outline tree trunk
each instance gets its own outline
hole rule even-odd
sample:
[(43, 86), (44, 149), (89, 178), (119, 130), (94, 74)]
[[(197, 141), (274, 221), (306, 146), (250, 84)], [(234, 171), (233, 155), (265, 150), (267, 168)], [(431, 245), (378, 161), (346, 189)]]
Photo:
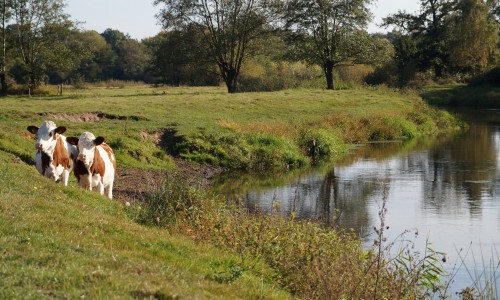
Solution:
[(3, 1), (2, 20), (2, 64), (0, 78), (1, 90), (0, 95), (3, 96), (7, 96), (8, 92), (8, 88), (6, 80), (6, 29), (7, 7), (7, 1), (5, 0)]
[(443, 68), (440, 64), (436, 63), (435, 62), (434, 67), (435, 77), (438, 78), (442, 78), (443, 74)]
[(236, 70), (232, 69), (226, 69), (222, 71), (223, 78), (227, 87), (228, 91), (228, 93), (236, 93), (237, 91), (237, 78), (238, 74), (237, 74)]
[(5, 73), (1, 73), (0, 76), (0, 82), (1, 88), (0, 95), (3, 96), (7, 96), (8, 92), (8, 88), (6, 80), (6, 75)]
[(327, 89), (330, 90), (334, 90), (334, 81), (333, 74), (334, 64), (331, 60), (327, 60), (324, 64), (324, 71), (326, 79), (327, 85)]

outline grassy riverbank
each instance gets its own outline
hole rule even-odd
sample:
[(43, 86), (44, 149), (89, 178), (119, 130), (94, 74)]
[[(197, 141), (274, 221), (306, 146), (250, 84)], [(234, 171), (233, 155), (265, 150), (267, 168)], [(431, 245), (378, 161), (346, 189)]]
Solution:
[(0, 266), (0, 299), (43, 299), (66, 298), (117, 299), (256, 299), (322, 298), (371, 299), (387, 298), (396, 299), (416, 299), (425, 297), (438, 282), (428, 278), (435, 275), (435, 265), (398, 265), (387, 256), (388, 252), (365, 251), (356, 236), (323, 228), (310, 222), (293, 222), (274, 216), (255, 216), (235, 207), (227, 209), (227, 203), (213, 196), (186, 187), (174, 181), (168, 181), (147, 195), (143, 202), (128, 207), (95, 194), (80, 190), (73, 186), (66, 188), (38, 176), (33, 167), (25, 164), (16, 156), (0, 151), (0, 243), (2, 247)]
[(421, 135), (430, 135), (456, 127), (457, 123), (448, 113), (430, 108), (417, 95), (404, 95), (389, 89), (361, 89), (334, 91), (314, 90), (292, 90), (264, 93), (245, 93), (230, 95), (222, 88), (207, 87), (191, 88), (152, 88), (145, 86), (133, 86), (120, 89), (96, 88), (81, 90), (67, 89), (65, 96), (23, 97), (4, 98), (0, 103), (0, 125), (3, 129), (0, 136), (0, 148), (17, 155), (29, 163), (32, 154), (33, 140), (25, 128), (29, 125), (39, 125), (43, 120), (50, 119), (69, 128), (66, 135), (77, 135), (86, 130), (102, 135), (115, 150), (120, 166), (146, 168), (168, 168), (172, 166), (171, 154), (187, 159), (233, 169), (252, 170), (263, 170), (301, 167), (322, 159), (328, 159), (343, 151), (346, 144), (366, 141), (406, 139)]
[(421, 90), (421, 94), (425, 101), (432, 105), (455, 107), (463, 108), (464, 107), (478, 109), (500, 109), (500, 87), (493, 87), (485, 85), (483, 86), (471, 86), (460, 84), (453, 84), (451, 85), (438, 85), (426, 86)]
[[(238, 207), (228, 207), (223, 199), (177, 183), (177, 177), (151, 189), (129, 207), (77, 189), (73, 181), (67, 189), (41, 178), (32, 165), (33, 137), (25, 130), (28, 125), (39, 125), (46, 118), (68, 127), (67, 135), (78, 135), (85, 129), (104, 136), (116, 151), (119, 168), (172, 169), (174, 161), (171, 155), (234, 169), (281, 169), (305, 166), (316, 160), (331, 158), (343, 150), (346, 144), (375, 140), (402, 139), (456, 129), (459, 123), (449, 114), (431, 108), (415, 95), (403, 95), (387, 89), (367, 89), (336, 91), (304, 90), (229, 95), (221, 88), (156, 88), (134, 86), (118, 89), (66, 90), (65, 96), (25, 97), (9, 97), (0, 101), (0, 243), (3, 247), (0, 262), (0, 298), (162, 298), (285, 299), (297, 296), (306, 298), (345, 297), (351, 299), (374, 298), (411, 299), (423, 297), (438, 284), (432, 263), (413, 266), (397, 265), (382, 248), (365, 251), (356, 236), (324, 228), (309, 222), (291, 222), (278, 217), (249, 215)], [(129, 185), (141, 184), (144, 178), (129, 179)], [(383, 241), (383, 229), (378, 239)]]
[(74, 187), (65, 188), (40, 177), (32, 167), (21, 162), (16, 156), (0, 151), (0, 299), (49, 299), (60, 298), (73, 299), (77, 298), (100, 299), (221, 299), (256, 299), (264, 295), (268, 299), (286, 299), (291, 297), (272, 280), (276, 273), (257, 259), (243, 261), (241, 257), (203, 243), (195, 243), (190, 237), (160, 229), (138, 225), (129, 218), (123, 206), (117, 202), (108, 200), (93, 193), (86, 193)]

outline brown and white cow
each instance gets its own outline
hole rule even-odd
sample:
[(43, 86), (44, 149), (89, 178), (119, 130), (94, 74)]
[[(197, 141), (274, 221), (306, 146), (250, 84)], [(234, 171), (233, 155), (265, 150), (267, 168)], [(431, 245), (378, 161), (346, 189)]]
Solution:
[(72, 144), (78, 146), (79, 153), (74, 171), (74, 173), (78, 180), (80, 187), (91, 191), (95, 186), (102, 196), (106, 190), (107, 191), (106, 196), (112, 200), (112, 192), (115, 174), (116, 172), (116, 160), (112, 149), (105, 143), (103, 137), (95, 137), (91, 132), (85, 132), (81, 134), (80, 138), (72, 137), (68, 137), (68, 141)]
[(66, 127), (62, 126), (57, 127), (55, 123), (51, 121), (44, 121), (40, 127), (32, 126), (28, 126), (27, 129), (30, 133), (36, 134), (37, 139), (36, 144), (36, 150), (34, 158), (36, 168), (40, 174), (56, 181), (61, 180), (64, 186), (68, 185), (69, 174), (70, 174), (74, 167), (78, 152), (77, 148), (75, 146), (68, 143), (66, 137), (62, 134), (66, 131)]

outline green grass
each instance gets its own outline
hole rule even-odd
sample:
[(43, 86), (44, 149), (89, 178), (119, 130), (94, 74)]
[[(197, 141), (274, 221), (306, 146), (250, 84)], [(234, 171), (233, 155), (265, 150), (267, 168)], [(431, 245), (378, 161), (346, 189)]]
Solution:
[(138, 298), (177, 299), (211, 298), (216, 299), (252, 299), (263, 297), (269, 299), (286, 299), (291, 297), (272, 282), (274, 274), (269, 267), (257, 260), (244, 260), (240, 257), (202, 243), (196, 243), (190, 238), (177, 234), (170, 234), (165, 230), (141, 226), (131, 221), (120, 204), (93, 193), (88, 193), (73, 187), (66, 188), (40, 177), (33, 168), (21, 162), (13, 155), (0, 151), (0, 299), (51, 299), (55, 298), (128, 299)]
[[(276, 92), (227, 94), (224, 88), (206, 87), (154, 88), (136, 85), (119, 89), (95, 88), (80, 90), (67, 88), (64, 96), (22, 97), (11, 97), (0, 99), (0, 149), (14, 153), (29, 163), (33, 150), (33, 139), (26, 130), (27, 125), (40, 125), (44, 119), (55, 119), (56, 124), (68, 127), (67, 136), (78, 135), (85, 130), (104, 137), (116, 152), (118, 162), (122, 166), (144, 168), (171, 168), (172, 158), (154, 144), (157, 133), (166, 128), (174, 128), (177, 133), (175, 142), (167, 141), (171, 151), (187, 159), (242, 170), (287, 168), (302, 167), (320, 159), (328, 159), (341, 153), (347, 143), (383, 140), (406, 139), (421, 135), (433, 135), (456, 126), (454, 119), (444, 112), (429, 108), (417, 95), (403, 95), (386, 88), (329, 91), (323, 90), (288, 90)], [(111, 117), (95, 122), (83, 122), (76, 117), (87, 115), (92, 112), (104, 113)], [(310, 146), (314, 139), (318, 144), (319, 151), (311, 151)]]
[(479, 109), (496, 109), (500, 108), (500, 87), (494, 87), (485, 85), (471, 86), (460, 84), (455, 84), (451, 85), (437, 85), (427, 86), (422, 89), (421, 94), (422, 96), (429, 104), (442, 106), (461, 107), (467, 107)]
[[(177, 191), (169, 191), (148, 202), (126, 207), (97, 195), (79, 190), (73, 182), (67, 188), (40, 177), (32, 165), (34, 138), (25, 130), (28, 125), (40, 125), (43, 120), (66, 116), (55, 123), (68, 127), (67, 136), (78, 136), (84, 129), (104, 137), (115, 150), (119, 167), (128, 167), (168, 169), (173, 165), (171, 156), (155, 144), (158, 132), (173, 127), (178, 133), (163, 145), (185, 158), (240, 169), (281, 169), (306, 166), (316, 161), (339, 155), (346, 143), (376, 140), (405, 139), (456, 128), (458, 123), (450, 114), (430, 108), (417, 95), (402, 95), (388, 89), (356, 89), (336, 91), (302, 90), (228, 95), (223, 88), (154, 88), (136, 85), (118, 89), (98, 88), (83, 90), (66, 89), (64, 96), (0, 98), (0, 298), (38, 299), (43, 298), (156, 298), (160, 299), (195, 298), (252, 299), (256, 298), (285, 299), (293, 297), (285, 291), (311, 298), (326, 297), (369, 298), (374, 295), (392, 298), (405, 297), (409, 299), (418, 294), (407, 285), (405, 278), (390, 270), (390, 266), (374, 268), (374, 254), (363, 250), (360, 241), (352, 235), (343, 235), (307, 222), (291, 222), (279, 218), (249, 215), (243, 210), (229, 209), (215, 198), (184, 187)], [(91, 112), (105, 113), (108, 117), (95, 122), (83, 122), (77, 118)], [(374, 283), (385, 291), (373, 291)]]

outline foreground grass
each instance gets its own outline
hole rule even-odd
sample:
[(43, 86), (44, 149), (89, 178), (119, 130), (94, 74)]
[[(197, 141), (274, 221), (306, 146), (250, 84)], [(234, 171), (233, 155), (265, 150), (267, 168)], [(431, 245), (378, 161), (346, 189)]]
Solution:
[[(346, 144), (378, 140), (408, 139), (421, 135), (432, 135), (457, 126), (454, 118), (445, 112), (429, 108), (417, 95), (402, 95), (389, 89), (358, 89), (334, 91), (312, 90), (292, 90), (264, 93), (245, 93), (229, 95), (223, 88), (210, 87), (184, 88), (153, 88), (146, 86), (131, 86), (120, 89), (94, 88), (85, 90), (67, 89), (65, 96), (23, 97), (12, 97), (0, 100), (0, 149), (16, 154), (26, 162), (30, 162), (34, 140), (26, 130), (27, 125), (39, 125), (43, 120), (50, 119), (69, 128), (66, 135), (78, 135), (86, 129), (104, 137), (115, 150), (121, 166), (145, 168), (170, 168), (173, 160), (165, 152), (200, 162), (236, 169), (249, 170), (254, 169), (263, 170), (301, 167), (322, 159), (328, 159), (342, 152)], [(104, 117), (98, 120), (84, 122), (87, 114), (98, 112)]]
[(257, 298), (286, 299), (291, 297), (274, 284), (274, 272), (257, 260), (243, 260), (239, 257), (204, 244), (194, 243), (192, 239), (176, 234), (169, 234), (166, 230), (144, 227), (130, 221), (121, 205), (92, 193), (87, 193), (72, 187), (65, 188), (38, 176), (34, 168), (26, 165), (13, 155), (0, 151), (0, 299), (52, 299), (57, 298), (124, 299), (130, 298), (183, 299), (253, 299)]

